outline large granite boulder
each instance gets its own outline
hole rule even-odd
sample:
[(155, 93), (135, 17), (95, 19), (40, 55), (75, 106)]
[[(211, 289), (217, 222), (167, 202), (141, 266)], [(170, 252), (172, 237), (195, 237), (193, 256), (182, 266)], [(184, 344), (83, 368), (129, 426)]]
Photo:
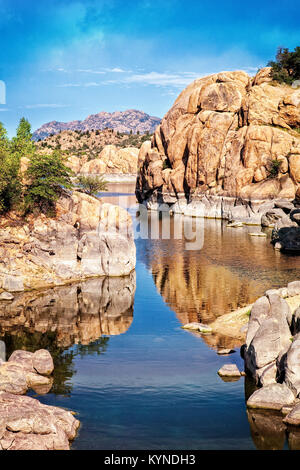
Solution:
[[(300, 253), (300, 209), (297, 208), (297, 203), (295, 199), (293, 207), (288, 213), (281, 217), (278, 217), (278, 220), (274, 224), (274, 229), (272, 233), (272, 243), (276, 246), (274, 247), (283, 251), (295, 253)], [(299, 163), (300, 161), (300, 154), (299, 157)]]
[(289, 327), (288, 320), (291, 315), (290, 309), (286, 301), (277, 294), (271, 291), (268, 295), (261, 298), (256, 301), (252, 308), (250, 316), (245, 348), (244, 349), (245, 370), (261, 385), (265, 385), (276, 382), (277, 370), (276, 363), (277, 359), (281, 352), (286, 350), (290, 345), (291, 332)]
[(21, 350), (15, 350), (7, 361), (0, 364), (0, 390), (18, 395), (24, 395), (30, 388), (41, 394), (46, 393), (51, 389), (52, 383), (52, 378), (50, 376), (54, 369), (53, 360), (49, 352), (45, 350), (39, 350), (34, 353)]
[(284, 384), (275, 383), (277, 384), (271, 384), (260, 389), (255, 391), (250, 397), (247, 402), (247, 407), (250, 408), (260, 409), (279, 410), (285, 405), (289, 405), (294, 403), (295, 397), (291, 390)]
[(300, 333), (293, 337), (291, 344), (286, 354), (285, 359), (285, 382), (293, 391), (297, 397), (300, 392)]
[[(299, 187), (300, 136), (295, 130), (300, 124), (300, 116), (299, 91), (287, 86), (273, 86), (269, 83), (270, 79), (269, 69), (262, 69), (253, 80), (244, 72), (240, 71), (219, 73), (196, 80), (187, 87), (179, 96), (156, 130), (153, 138), (151, 147), (139, 160), (139, 165), (136, 192), (140, 202), (144, 203), (150, 208), (155, 208), (157, 203), (168, 203), (172, 211), (175, 203), (177, 210), (192, 215), (236, 219), (260, 224), (262, 213), (260, 209), (263, 204), (279, 199), (293, 200)], [(275, 164), (278, 171), (274, 173)], [(203, 210), (199, 212), (199, 205)]]
[(18, 396), (6, 392), (0, 391), (0, 450), (69, 450), (71, 441), (75, 438), (79, 425), (79, 421), (75, 419), (71, 412), (52, 406), (43, 405), (38, 400), (25, 396)]
[(52, 385), (52, 379), (48, 376), (52, 373), (54, 368), (52, 358), (49, 352), (45, 350), (39, 350), (34, 353), (17, 349), (10, 357), (8, 361), (0, 364), (0, 450), (69, 450), (70, 442), (75, 438), (79, 425), (79, 421), (75, 419), (71, 412), (51, 406), (41, 404), (38, 400), (24, 396), (28, 389), (32, 388), (38, 394), (48, 393)]

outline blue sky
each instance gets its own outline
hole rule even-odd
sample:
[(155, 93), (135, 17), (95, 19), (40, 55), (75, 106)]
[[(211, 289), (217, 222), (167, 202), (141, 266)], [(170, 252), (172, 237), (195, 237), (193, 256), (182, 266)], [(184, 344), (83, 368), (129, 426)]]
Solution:
[(6, 104), (0, 104), (0, 119), (13, 135), (18, 119), (24, 115), (31, 121), (34, 130), (45, 122), (56, 120), (66, 121), (80, 119), (104, 110), (109, 112), (134, 108), (161, 117), (166, 113), (181, 90), (197, 77), (224, 70), (242, 69), (252, 74), (274, 56), (279, 45), (294, 49), (299, 43), (299, 0), (292, 0), (286, 3), (281, 0), (244, 2), (237, 1), (201, 0), (197, 1), (169, 0), (160, 1), (138, 0), (133, 1), (106, 0), (0, 0), (0, 34), (2, 45), (0, 49), (0, 79), (6, 83)]

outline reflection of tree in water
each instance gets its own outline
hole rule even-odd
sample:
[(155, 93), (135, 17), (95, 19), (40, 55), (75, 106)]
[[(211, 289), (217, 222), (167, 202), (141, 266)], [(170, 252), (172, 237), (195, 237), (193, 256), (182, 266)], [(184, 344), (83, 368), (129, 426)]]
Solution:
[(90, 344), (86, 345), (79, 344), (75, 346), (76, 352), (75, 356), (79, 355), (81, 359), (82, 358), (88, 355), (100, 355), (106, 352), (109, 340), (109, 337), (101, 337), (96, 341)]
[(88, 355), (101, 355), (106, 351), (110, 335), (118, 335), (126, 332), (132, 323), (133, 317), (133, 307), (135, 288), (135, 273), (127, 277), (108, 279), (93, 279), (82, 284), (58, 288), (54, 288), (41, 294), (35, 293), (24, 294), (17, 296), (13, 302), (0, 306), (0, 339), (5, 342), (7, 358), (17, 349), (27, 350), (33, 352), (39, 349), (47, 349), (52, 355), (55, 367), (54, 372), (54, 382), (51, 392), (55, 394), (64, 395), (70, 394), (72, 390), (72, 378), (75, 373), (74, 360), (77, 356), (81, 358)]

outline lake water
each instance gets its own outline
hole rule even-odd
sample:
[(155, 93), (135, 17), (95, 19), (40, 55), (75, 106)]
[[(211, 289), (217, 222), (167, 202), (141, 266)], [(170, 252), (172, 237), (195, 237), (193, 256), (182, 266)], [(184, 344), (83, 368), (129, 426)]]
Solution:
[[(299, 436), (292, 436), (288, 444), (285, 433), (276, 417), (247, 416), (245, 402), (252, 385), (243, 378), (234, 382), (223, 382), (216, 372), (225, 363), (234, 362), (242, 369), (244, 364), (239, 355), (240, 344), (237, 340), (215, 335), (197, 335), (182, 329), (182, 325), (190, 321), (210, 322), (216, 317), (253, 301), (268, 288), (280, 287), (300, 277), (299, 258), (287, 256), (274, 251), (268, 240), (249, 236), (248, 232), (258, 230), (254, 228), (229, 229), (220, 221), (206, 220), (204, 226), (204, 244), (201, 250), (192, 251), (186, 250), (185, 240), (136, 240), (137, 252), (136, 273), (119, 280), (94, 280), (68, 287), (56, 288), (36, 298), (29, 293), (25, 301), (17, 297), (13, 311), (0, 313), (0, 339), (4, 339), (8, 354), (18, 348), (33, 350), (43, 347), (49, 348), (54, 357), (56, 366), (53, 387), (47, 395), (31, 392), (44, 403), (67, 408), (77, 412), (82, 425), (72, 449), (245, 449), (298, 447)], [(110, 192), (104, 195), (107, 201), (121, 203), (134, 216), (138, 208), (135, 198), (133, 185), (115, 185), (109, 188)], [(217, 356), (217, 347), (233, 347), (237, 351), (229, 356)], [(175, 223), (182, 224), (180, 217)]]

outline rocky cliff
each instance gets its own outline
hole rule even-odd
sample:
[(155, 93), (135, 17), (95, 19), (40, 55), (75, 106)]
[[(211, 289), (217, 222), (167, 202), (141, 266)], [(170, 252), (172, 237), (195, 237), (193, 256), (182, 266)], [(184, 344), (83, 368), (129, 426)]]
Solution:
[(158, 203), (167, 203), (174, 212), (211, 217), (235, 219), (259, 223), (263, 212), (271, 208), (273, 199), (286, 199), (293, 200), (300, 186), (300, 90), (272, 82), (269, 68), (264, 68), (253, 78), (240, 71), (220, 73), (196, 80), (181, 93), (156, 130), (152, 140), (151, 149), (140, 153), (138, 177), (136, 191), (138, 198), (150, 208), (155, 209)]
[(127, 211), (118, 206), (102, 202), (95, 198), (76, 191), (61, 198), (57, 204), (57, 216), (53, 218), (48, 218), (43, 214), (38, 217), (29, 217), (27, 221), (9, 220), (2, 220), (0, 230), (0, 286), (4, 292), (0, 296), (0, 300), (9, 300), (9, 293), (42, 287), (60, 285), (65, 283), (97, 276), (122, 276), (130, 274), (135, 267), (136, 252), (133, 236), (131, 218)]
[(160, 122), (160, 118), (151, 116), (141, 111), (130, 109), (132, 110), (118, 111), (112, 113), (106, 112), (101, 112), (97, 114), (88, 116), (85, 120), (81, 121), (78, 120), (65, 123), (54, 121), (45, 124), (35, 131), (33, 135), (34, 140), (44, 139), (46, 137), (52, 134), (57, 134), (64, 130), (77, 130), (82, 131), (101, 130), (106, 128), (113, 129), (122, 133), (130, 133), (131, 130), (135, 135), (138, 131), (141, 134), (152, 133)]

